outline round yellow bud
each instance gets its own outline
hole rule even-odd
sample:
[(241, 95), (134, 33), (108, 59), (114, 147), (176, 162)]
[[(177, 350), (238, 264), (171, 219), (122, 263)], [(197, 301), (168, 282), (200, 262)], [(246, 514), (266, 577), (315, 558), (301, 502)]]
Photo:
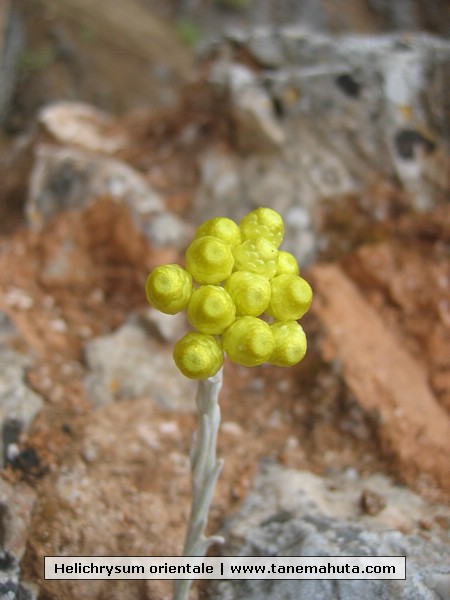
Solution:
[(220, 342), (213, 336), (195, 332), (189, 332), (175, 344), (173, 354), (174, 360), (177, 366), (186, 377), (193, 379), (206, 379), (216, 374), (223, 364), (223, 352)]
[(295, 321), (289, 321), (285, 322), (277, 322), (270, 325), (274, 340), (275, 346), (268, 362), (277, 366), (287, 367), (292, 366), (300, 362), (305, 356), (307, 348), (307, 343), (306, 336), (301, 326)]
[(241, 232), (239, 226), (231, 219), (224, 217), (217, 217), (206, 221), (198, 229), (196, 235), (196, 239), (207, 236), (212, 236), (220, 239), (233, 248), (242, 242)]
[(186, 252), (186, 269), (194, 278), (198, 282), (202, 284), (217, 284), (225, 279), (231, 274), (234, 265), (234, 261), (231, 249), (224, 241), (212, 236), (206, 236), (194, 240), (188, 248)]
[(287, 274), (296, 275), (300, 274), (299, 266), (295, 256), (288, 252), (280, 250), (278, 254), (278, 261), (276, 275)]
[(147, 279), (145, 288), (148, 302), (157, 309), (166, 314), (174, 314), (187, 308), (193, 289), (192, 277), (188, 272), (178, 265), (173, 264), (159, 266), (151, 272)]
[(259, 208), (246, 215), (242, 220), (240, 226), (242, 234), (244, 240), (263, 238), (269, 241), (278, 248), (282, 243), (284, 232), (284, 224), (281, 215), (272, 209), (268, 208)]
[(223, 334), (223, 345), (224, 349), (232, 361), (239, 364), (250, 367), (259, 365), (267, 361), (272, 353), (274, 348), (274, 342), (272, 333), (268, 324), (260, 319), (250, 316), (245, 316), (237, 319), (234, 322)]
[(270, 242), (263, 238), (252, 240), (248, 240), (238, 246), (234, 249), (235, 267), (235, 271), (246, 271), (261, 275), (271, 279), (276, 273), (278, 257), (278, 249)]
[(188, 308), (188, 318), (191, 324), (201, 332), (207, 334), (221, 334), (235, 320), (236, 310), (235, 305), (231, 297), (222, 287), (213, 285), (206, 285), (194, 291), (191, 297)]
[(271, 288), (269, 280), (267, 278), (257, 274), (244, 271), (236, 271), (225, 281), (225, 289), (231, 297), (236, 307), (236, 314), (239, 316), (245, 315), (257, 317), (263, 313), (269, 304), (271, 293)]
[(283, 274), (274, 278), (271, 282), (272, 293), (270, 302), (267, 313), (280, 321), (294, 321), (300, 319), (308, 310), (311, 304), (313, 295), (310, 285), (302, 278), (294, 275)]

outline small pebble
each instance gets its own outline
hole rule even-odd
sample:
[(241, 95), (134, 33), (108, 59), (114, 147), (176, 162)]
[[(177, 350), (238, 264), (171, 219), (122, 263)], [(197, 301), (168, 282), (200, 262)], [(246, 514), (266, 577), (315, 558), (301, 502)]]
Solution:
[(384, 497), (377, 493), (372, 490), (364, 489), (361, 495), (360, 500), (360, 505), (363, 511), (370, 516), (374, 516), (381, 512), (386, 506), (386, 501)]

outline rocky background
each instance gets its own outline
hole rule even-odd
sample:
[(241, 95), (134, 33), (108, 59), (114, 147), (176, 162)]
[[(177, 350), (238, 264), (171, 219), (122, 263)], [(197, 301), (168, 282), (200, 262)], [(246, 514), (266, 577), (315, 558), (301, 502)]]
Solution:
[(0, 598), (6, 600), (160, 600), (171, 597), (169, 582), (47, 581), (42, 577), (44, 555), (178, 555), (181, 551), (190, 501), (189, 448), (196, 426), (195, 385), (174, 368), (170, 349), (188, 326), (183, 317), (166, 317), (147, 307), (143, 288), (148, 271), (161, 263), (180, 262), (197, 224), (217, 214), (237, 219), (261, 204), (281, 211), (287, 226), (284, 247), (295, 254), (316, 293), (311, 312), (303, 321), (310, 342), (306, 359), (292, 370), (263, 366), (251, 370), (226, 362), (219, 453), (226, 461), (211, 511), (210, 530), (225, 536), (224, 555), (331, 555), (386, 554), (407, 555), (407, 581), (226, 581), (194, 586), (192, 598), (217, 599), (450, 599), (450, 262), (449, 157), (450, 9), (446, 0), (220, 1), (96, 0), (5, 0), (0, 6), (0, 380)]

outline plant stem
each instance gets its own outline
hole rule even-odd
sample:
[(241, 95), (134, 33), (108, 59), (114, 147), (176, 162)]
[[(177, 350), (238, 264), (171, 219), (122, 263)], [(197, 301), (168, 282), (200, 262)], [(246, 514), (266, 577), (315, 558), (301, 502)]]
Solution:
[[(221, 368), (218, 373), (210, 378), (199, 381), (196, 402), (200, 420), (200, 431), (191, 448), (192, 502), (188, 526), (183, 553), (183, 557), (196, 556), (204, 556), (213, 543), (223, 543), (223, 538), (219, 536), (205, 537), (204, 532), (215, 487), (223, 466), (223, 460), (218, 460), (216, 456), (217, 437), (220, 424), (220, 410), (218, 399), (222, 384), (223, 372)], [(174, 580), (174, 600), (187, 600), (193, 580)]]

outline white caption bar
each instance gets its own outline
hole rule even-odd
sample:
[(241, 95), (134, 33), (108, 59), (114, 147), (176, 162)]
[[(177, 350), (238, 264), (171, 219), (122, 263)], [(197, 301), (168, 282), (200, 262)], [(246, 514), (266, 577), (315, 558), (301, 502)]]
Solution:
[(402, 556), (385, 556), (295, 557), (181, 557), (103, 556), (72, 556), (64, 557), (47, 556), (45, 560), (45, 579), (79, 579), (83, 580), (108, 579), (332, 579), (406, 579), (406, 558)]

